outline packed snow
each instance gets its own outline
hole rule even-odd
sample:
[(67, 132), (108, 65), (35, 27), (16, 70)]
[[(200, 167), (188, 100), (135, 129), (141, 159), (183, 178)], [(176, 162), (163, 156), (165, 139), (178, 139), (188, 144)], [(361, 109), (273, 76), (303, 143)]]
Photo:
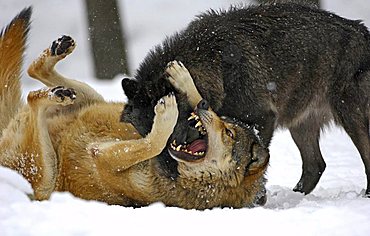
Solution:
[[(332, 125), (324, 132), (320, 143), (327, 167), (316, 189), (307, 196), (291, 191), (301, 175), (301, 164), (299, 152), (287, 131), (277, 131), (270, 146), (271, 159), (267, 177), (268, 200), (266, 206), (249, 209), (217, 209), (202, 211), (180, 209), (172, 207), (165, 207), (159, 203), (139, 209), (111, 206), (100, 202), (81, 200), (68, 193), (54, 193), (49, 201), (30, 201), (26, 194), (32, 193), (32, 188), (19, 174), (0, 166), (0, 235), (112, 235), (143, 234), (180, 235), (225, 234), (240, 233), (244, 235), (370, 235), (370, 199), (362, 197), (366, 183), (364, 168), (358, 152), (343, 130)], [(93, 86), (109, 100), (124, 101), (125, 97), (120, 86), (121, 75), (109, 82), (102, 82), (94, 79), (83, 1), (69, 0), (18, 0), (0, 2), (0, 25), (3, 26), (24, 7), (34, 5), (33, 20), (25, 62), (26, 66), (52, 41), (64, 33), (70, 35), (77, 40), (77, 47), (74, 53), (58, 66), (59, 70), (69, 77), (85, 81)], [(237, 1), (217, 0), (188, 0), (184, 1), (162, 0), (140, 1), (125, 0), (119, 2), (127, 37), (131, 71), (134, 71), (149, 49), (162, 41), (164, 37), (184, 27), (197, 14), (209, 8), (227, 7)], [(370, 0), (325, 0), (321, 6), (343, 16), (353, 19), (363, 19), (366, 25), (370, 26)], [(30, 90), (43, 86), (23, 75), (24, 95)]]

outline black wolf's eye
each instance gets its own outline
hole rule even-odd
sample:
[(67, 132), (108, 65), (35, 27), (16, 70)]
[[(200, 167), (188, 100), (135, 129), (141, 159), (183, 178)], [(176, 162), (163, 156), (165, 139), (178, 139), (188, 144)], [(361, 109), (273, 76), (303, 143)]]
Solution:
[(225, 131), (227, 135), (233, 139), (234, 139), (234, 135), (232, 131), (230, 129), (226, 128), (225, 127)]

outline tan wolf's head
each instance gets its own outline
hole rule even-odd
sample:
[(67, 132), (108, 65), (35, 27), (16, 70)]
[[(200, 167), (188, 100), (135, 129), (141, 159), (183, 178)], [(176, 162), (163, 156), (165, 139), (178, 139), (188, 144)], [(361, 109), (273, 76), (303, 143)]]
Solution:
[(219, 117), (209, 106), (207, 100), (202, 100), (189, 118), (189, 124), (194, 126), (199, 132), (199, 137), (190, 143), (178, 144), (174, 140), (168, 149), (172, 158), (176, 159), (179, 163), (178, 170), (181, 176), (185, 176), (189, 178), (205, 180), (210, 183), (222, 181), (223, 185), (235, 187), (246, 181), (258, 181), (263, 178), (269, 159), (268, 149), (264, 147), (253, 129), (235, 120), (224, 117)]

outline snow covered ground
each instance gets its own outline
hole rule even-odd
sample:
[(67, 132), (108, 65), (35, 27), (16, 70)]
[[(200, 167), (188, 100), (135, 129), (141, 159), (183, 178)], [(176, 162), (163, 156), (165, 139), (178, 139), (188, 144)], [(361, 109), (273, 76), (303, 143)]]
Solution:
[[(268, 235), (370, 235), (370, 200), (360, 197), (366, 185), (364, 170), (359, 154), (349, 138), (342, 130), (336, 127), (332, 127), (325, 132), (320, 143), (327, 164), (327, 168), (317, 187), (312, 194), (306, 196), (290, 191), (300, 177), (301, 165), (299, 153), (287, 131), (277, 131), (270, 148), (272, 157), (268, 171), (268, 202), (264, 207), (237, 210), (229, 209), (219, 209), (200, 211), (171, 208), (158, 204), (139, 209), (126, 208), (78, 199), (67, 193), (55, 193), (49, 201), (37, 202), (29, 201), (25, 193), (32, 191), (29, 185), (22, 177), (7, 169), (0, 167), (0, 235), (103, 235), (117, 234), (121, 235), (150, 233), (166, 235), (213, 234), (230, 234), (234, 233)], [(25, 6), (34, 5), (34, 11), (32, 27), (26, 58), (26, 65), (56, 38), (62, 34), (69, 34), (76, 39), (78, 46), (74, 53), (64, 62), (58, 65), (58, 69), (68, 76), (88, 82), (108, 99), (118, 101), (124, 100), (119, 77), (109, 82), (101, 82), (93, 79), (83, 1), (69, 0), (15, 0), (11, 1), (0, 1), (0, 25), (3, 26)], [(182, 28), (198, 13), (209, 8), (225, 7), (237, 1), (217, 0), (188, 0), (184, 1), (162, 0), (141, 1), (125, 0), (120, 2), (120, 8), (123, 15), (128, 38), (128, 46), (132, 71), (136, 68), (149, 49), (162, 40), (164, 36)], [(370, 26), (370, 0), (324, 0), (322, 6), (343, 16), (354, 19), (363, 19), (366, 25)], [(25, 74), (24, 79), (24, 94), (42, 85), (31, 81)]]

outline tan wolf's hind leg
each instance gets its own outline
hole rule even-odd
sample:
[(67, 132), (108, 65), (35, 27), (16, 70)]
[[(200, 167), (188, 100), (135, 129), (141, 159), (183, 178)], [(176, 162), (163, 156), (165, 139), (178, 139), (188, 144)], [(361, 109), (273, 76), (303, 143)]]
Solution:
[(60, 105), (64, 106), (73, 104), (76, 96), (73, 90), (59, 86), (59, 87), (43, 89), (30, 92), (27, 98), (28, 104), (15, 117), (10, 123), (7, 129), (4, 130), (3, 136), (0, 142), (0, 164), (15, 170), (24, 176), (31, 184), (34, 190), (34, 196), (36, 200), (43, 200), (49, 198), (55, 187), (57, 172), (57, 160), (56, 153), (52, 145), (48, 130), (46, 118), (46, 111), (49, 106)]
[(64, 36), (54, 41), (50, 47), (44, 50), (44, 52), (29, 66), (28, 70), (28, 74), (33, 78), (38, 80), (44, 84), (49, 87), (62, 86), (70, 88), (74, 88), (78, 95), (75, 102), (73, 106), (77, 108), (94, 103), (104, 101), (104, 98), (91, 87), (85, 83), (78, 81), (66, 78), (60, 74), (55, 70), (55, 66), (58, 62), (62, 60), (67, 56), (72, 53), (76, 45), (73, 39), (69, 36)]

